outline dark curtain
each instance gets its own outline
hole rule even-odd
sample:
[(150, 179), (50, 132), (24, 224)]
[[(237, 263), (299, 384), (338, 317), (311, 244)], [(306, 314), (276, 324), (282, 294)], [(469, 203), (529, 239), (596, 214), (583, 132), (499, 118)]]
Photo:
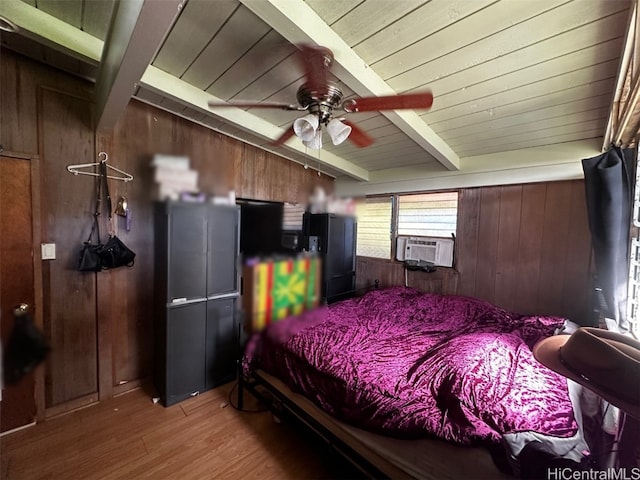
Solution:
[(588, 217), (597, 274), (597, 285), (602, 291), (606, 309), (603, 313), (608, 317), (616, 321), (621, 332), (631, 331), (627, 316), (628, 255), (631, 219), (633, 204), (633, 189), (635, 157), (635, 149), (625, 149), (614, 147), (599, 156), (582, 160), (585, 182)]

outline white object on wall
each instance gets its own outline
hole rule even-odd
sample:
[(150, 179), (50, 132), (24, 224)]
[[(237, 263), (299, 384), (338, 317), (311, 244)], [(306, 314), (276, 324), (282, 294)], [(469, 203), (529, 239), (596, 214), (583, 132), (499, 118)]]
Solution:
[(413, 260), (430, 262), (437, 266), (453, 267), (454, 240), (446, 238), (413, 236), (398, 236), (396, 246), (396, 259), (400, 261)]
[(41, 246), (41, 256), (42, 260), (52, 260), (56, 259), (56, 244), (54, 243), (42, 243)]

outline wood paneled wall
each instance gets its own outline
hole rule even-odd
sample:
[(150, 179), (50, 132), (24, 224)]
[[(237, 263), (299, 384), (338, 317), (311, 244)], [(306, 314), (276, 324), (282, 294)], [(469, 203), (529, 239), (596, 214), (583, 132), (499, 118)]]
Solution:
[(588, 225), (583, 181), (554, 182), (463, 190), (460, 205), (457, 247), (457, 267), (460, 273), (459, 293), (489, 300), (505, 308), (525, 313), (553, 314), (568, 317), (579, 323), (589, 322), (590, 315), (591, 259), (591, 240)]
[(47, 407), (59, 406), (70, 400), (94, 402), (98, 390), (96, 365), (97, 359), (95, 309), (95, 274), (76, 272), (75, 267), (80, 246), (89, 234), (94, 206), (94, 177), (72, 176), (64, 167), (69, 164), (94, 162), (94, 138), (92, 130), (92, 111), (87, 99), (41, 87), (39, 111), (39, 151), (42, 161), (41, 165), (42, 231), (43, 241), (56, 244), (56, 260), (43, 261), (43, 315), (45, 330), (53, 347), (46, 367), (45, 402)]
[(430, 293), (456, 294), (458, 290), (459, 272), (451, 268), (439, 268), (434, 272), (428, 273), (420, 271), (408, 271), (405, 278), (405, 270), (402, 263), (397, 261), (366, 257), (357, 257), (356, 264), (356, 288), (359, 289), (371, 286), (378, 280), (380, 289), (393, 286), (405, 285)]
[(133, 100), (111, 134), (97, 136), (98, 151), (107, 151), (112, 164), (134, 175), (135, 179), (132, 183), (112, 183), (112, 197), (125, 194), (132, 212), (132, 227), (129, 233), (123, 229), (123, 219), (119, 218), (118, 236), (138, 254), (134, 268), (102, 272), (98, 276), (98, 317), (100, 360), (101, 396), (107, 396), (139, 384), (139, 380), (151, 376), (153, 352), (152, 283), (147, 280), (153, 276), (153, 221), (152, 217), (153, 173), (150, 164), (154, 154), (185, 155), (190, 158), (191, 167), (199, 171), (199, 189), (207, 194), (226, 196), (230, 190), (235, 190), (237, 197), (274, 201), (304, 202), (315, 185), (320, 184), (329, 192), (333, 187), (333, 179), (324, 175), (320, 177), (299, 165), (141, 102)]
[[(510, 310), (522, 313), (560, 315), (585, 324), (590, 322), (591, 252), (583, 181), (565, 181), (520, 185), (462, 189), (459, 203), (455, 269), (440, 268), (434, 273), (410, 272), (408, 285), (425, 291), (466, 295), (484, 299)], [(404, 271), (399, 262), (361, 257), (357, 258), (357, 285), (363, 286), (378, 278), (382, 285), (404, 285)]]
[[(152, 373), (153, 305), (153, 222), (153, 172), (149, 164), (155, 153), (189, 155), (192, 167), (199, 170), (199, 188), (208, 194), (225, 195), (234, 188), (238, 197), (277, 201), (305, 201), (313, 186), (319, 184), (331, 192), (333, 180), (281, 158), (140, 102), (132, 101), (112, 133), (96, 136), (93, 127), (93, 84), (70, 76), (1, 48), (0, 57), (1, 110), (0, 115), (0, 143), (5, 150), (40, 156), (40, 183), (41, 199), (41, 237), (34, 242), (56, 242), (58, 259), (42, 262), (43, 301), (34, 307), (42, 313), (43, 326), (53, 349), (44, 370), (44, 387), (37, 393), (48, 414), (54, 414), (108, 397), (137, 385)], [(94, 181), (92, 177), (71, 175), (65, 170), (68, 164), (97, 162), (100, 151), (108, 152), (110, 164), (135, 175), (131, 183), (109, 181), (112, 199), (125, 194), (132, 212), (132, 229), (127, 233), (122, 217), (115, 217), (118, 236), (137, 253), (135, 266), (96, 274), (76, 272), (75, 262), (81, 246), (89, 233), (94, 205)], [(105, 238), (108, 227), (103, 217), (100, 230)]]

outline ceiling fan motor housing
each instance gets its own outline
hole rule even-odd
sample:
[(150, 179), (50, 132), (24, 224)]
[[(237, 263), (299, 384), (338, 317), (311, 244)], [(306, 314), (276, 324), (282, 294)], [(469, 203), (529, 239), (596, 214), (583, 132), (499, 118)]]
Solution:
[(343, 97), (343, 93), (335, 84), (327, 83), (323, 89), (311, 90), (307, 84), (303, 84), (298, 90), (297, 95), (297, 100), (302, 107), (310, 112), (319, 116), (319, 122), (326, 125), (331, 118), (333, 109), (340, 105)]

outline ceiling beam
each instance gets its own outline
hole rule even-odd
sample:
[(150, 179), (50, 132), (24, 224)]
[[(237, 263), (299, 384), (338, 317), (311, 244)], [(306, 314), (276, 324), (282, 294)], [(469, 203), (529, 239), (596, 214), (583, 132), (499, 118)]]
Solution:
[(184, 0), (129, 0), (117, 4), (102, 54), (99, 73), (96, 83), (97, 131), (102, 132), (110, 131), (124, 112), (139, 81), (157, 51), (179, 12)]
[(353, 197), (394, 193), (424, 191), (439, 191), (450, 188), (467, 188), (580, 179), (584, 178), (580, 158), (590, 158), (600, 153), (600, 138), (591, 139), (548, 145), (461, 158), (463, 168), (458, 171), (448, 171), (416, 165), (371, 172), (370, 182), (354, 182), (349, 179), (336, 179), (336, 195)]
[[(158, 94), (171, 99), (200, 112), (211, 115), (211, 111), (208, 107), (208, 101), (220, 102), (224, 101), (188, 83), (153, 66), (149, 65), (140, 81), (140, 85)], [(215, 116), (244, 130), (269, 140), (277, 139), (283, 132), (281, 128), (240, 108), (230, 107), (216, 110)], [(368, 171), (342, 158), (327, 151), (322, 151), (322, 157), (319, 161), (342, 173), (360, 181), (368, 181), (369, 177)], [(315, 161), (319, 159), (310, 156), (301, 142), (291, 142), (286, 148), (301, 154)]]
[[(304, 0), (239, 0), (243, 4), (291, 43), (295, 44), (306, 43), (314, 43), (329, 48), (334, 54), (333, 72), (359, 96), (372, 96), (387, 95), (396, 93), (387, 83), (368, 66), (330, 26), (326, 24)], [(460, 170), (460, 159), (447, 143), (432, 130), (414, 111), (404, 110), (380, 111), (386, 117), (445, 167), (449, 170)]]
[(7, 19), (19, 28), (19, 33), (25, 36), (92, 65), (97, 65), (101, 58), (103, 47), (103, 42), (87, 33), (68, 24), (20, 0), (1, 0), (0, 5), (0, 16)]

